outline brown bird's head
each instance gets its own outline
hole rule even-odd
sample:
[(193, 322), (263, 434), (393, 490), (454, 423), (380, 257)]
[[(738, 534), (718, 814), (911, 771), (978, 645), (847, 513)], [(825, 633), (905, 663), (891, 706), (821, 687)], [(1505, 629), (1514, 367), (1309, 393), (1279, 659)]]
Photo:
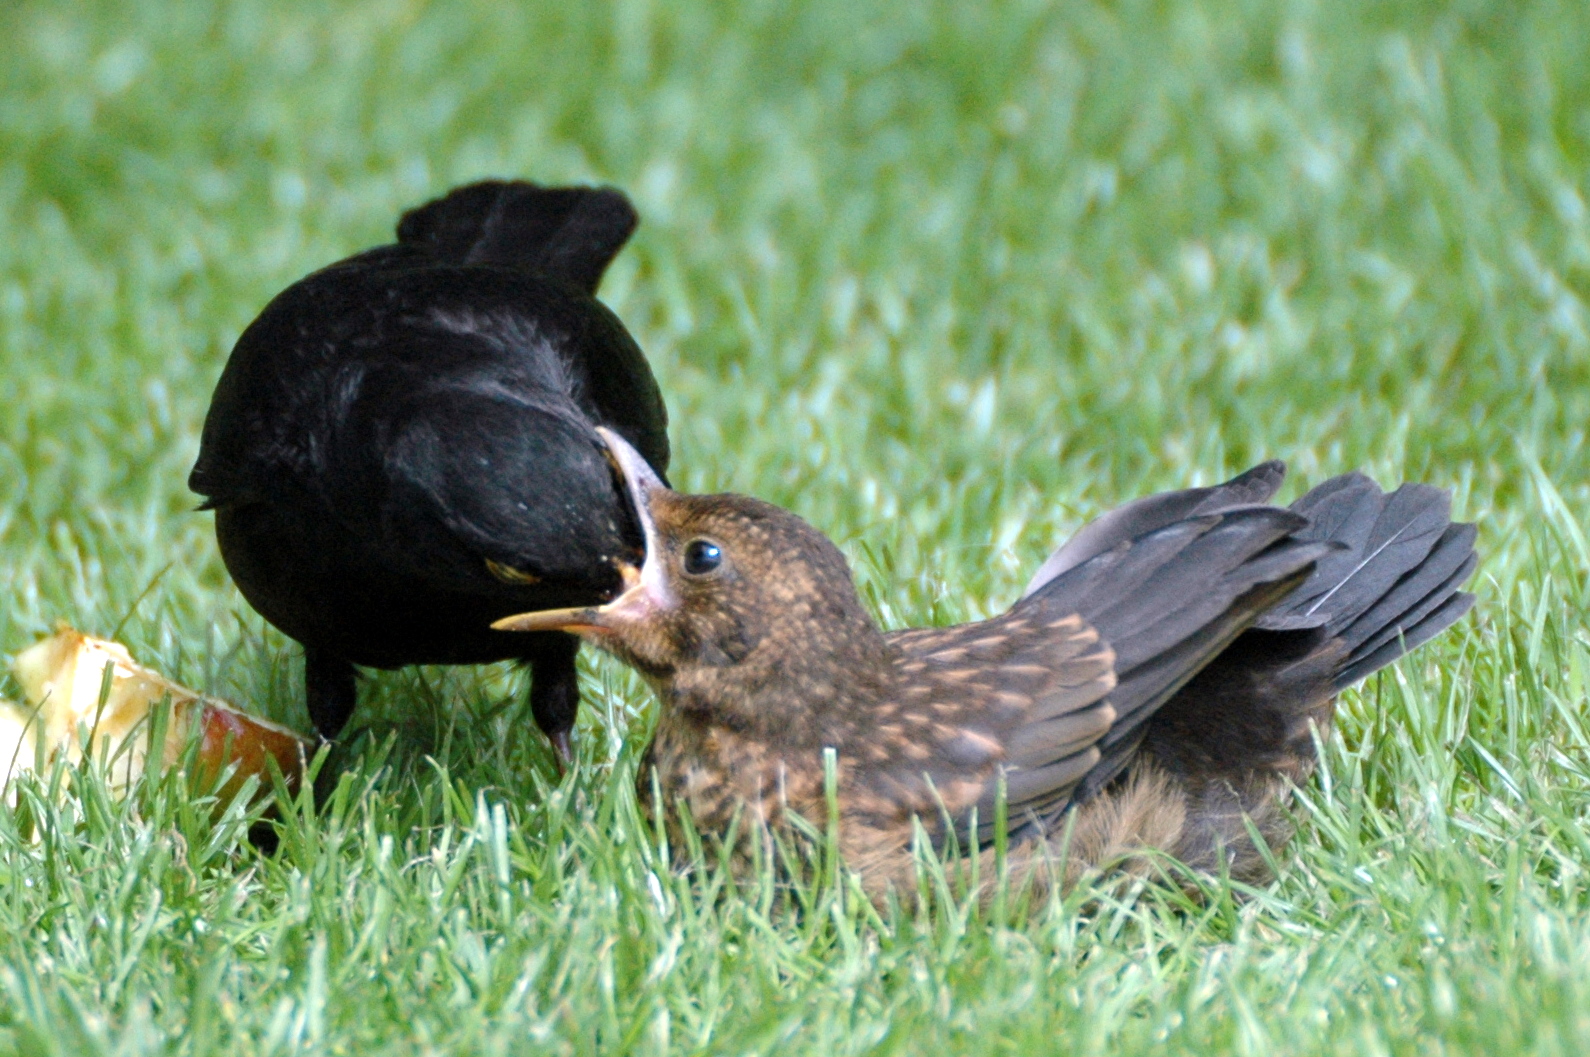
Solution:
[(743, 729), (776, 733), (820, 721), (823, 714), (843, 710), (846, 700), (866, 693), (887, 669), (885, 641), (858, 599), (845, 558), (825, 536), (792, 513), (757, 499), (734, 494), (686, 495), (667, 489), (637, 452), (613, 431), (600, 429), (633, 500), (647, 549), (642, 567), (621, 566), (626, 588), (606, 605), (521, 614), (496, 621), (494, 629), (514, 631), (562, 630), (578, 634), (623, 659), (649, 680), (669, 705)]

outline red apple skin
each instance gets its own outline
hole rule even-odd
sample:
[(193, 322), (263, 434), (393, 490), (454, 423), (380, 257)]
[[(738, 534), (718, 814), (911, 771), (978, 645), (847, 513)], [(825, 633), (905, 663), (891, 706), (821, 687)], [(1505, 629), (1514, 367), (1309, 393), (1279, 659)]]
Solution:
[(216, 792), (223, 801), (230, 800), (250, 774), (258, 777), (262, 791), (270, 790), (271, 778), (267, 758), (274, 758), (290, 792), (296, 793), (305, 764), (306, 740), (291, 732), (253, 719), (246, 715), (203, 700), (188, 704), (186, 710), (197, 709), (202, 739), (198, 754), (199, 782), (205, 788), (235, 761), (237, 769), (227, 783)]

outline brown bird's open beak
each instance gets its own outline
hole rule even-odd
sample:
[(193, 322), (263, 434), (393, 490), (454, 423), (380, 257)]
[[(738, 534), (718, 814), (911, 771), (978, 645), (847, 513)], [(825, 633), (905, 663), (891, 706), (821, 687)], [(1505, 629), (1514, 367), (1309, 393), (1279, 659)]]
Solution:
[(662, 569), (657, 531), (650, 507), (651, 496), (668, 490), (643, 457), (616, 432), (597, 426), (597, 431), (613, 456), (642, 528), (646, 555), (641, 569), (622, 561), (617, 565), (624, 581), (624, 590), (612, 600), (599, 606), (577, 607), (530, 612), (507, 617), (492, 623), (493, 629), (503, 631), (543, 631), (558, 630), (585, 636), (599, 637), (636, 623), (673, 605), (674, 599)]

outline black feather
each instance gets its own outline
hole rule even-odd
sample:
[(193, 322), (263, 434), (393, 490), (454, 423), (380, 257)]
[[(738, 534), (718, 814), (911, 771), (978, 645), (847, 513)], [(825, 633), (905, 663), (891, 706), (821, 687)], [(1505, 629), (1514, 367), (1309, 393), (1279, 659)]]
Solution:
[(1407, 629), (1398, 628), (1399, 635), (1342, 670), (1337, 676), (1335, 682), (1338, 689), (1345, 688), (1366, 677), (1432, 638), (1458, 620), (1472, 608), (1476, 597), (1464, 592), (1454, 592), (1446, 597), (1434, 610)]
[(635, 229), (639, 218), (623, 193), (605, 188), (547, 188), (524, 182), (487, 181), (455, 189), (445, 197), (405, 213), (396, 229), (400, 243), (422, 248), (438, 262), (452, 265), (487, 264), (507, 266), (569, 282), (593, 296), (604, 271)]
[(1388, 496), (1361, 475), (1350, 475), (1322, 485), (1292, 507), (1313, 522), (1305, 537), (1336, 542), (1343, 549), (1322, 559), (1311, 581), (1259, 626), (1270, 630), (1303, 626), (1324, 626), (1331, 635), (1339, 632), (1382, 597), (1408, 571), (1421, 564), (1448, 525), (1450, 501), (1445, 492), (1425, 485), (1404, 485)]
[(1399, 625), (1410, 626), (1434, 608), (1429, 602), (1433, 596), (1438, 602), (1450, 596), (1471, 574), (1478, 560), (1472, 548), (1477, 534), (1473, 525), (1460, 524), (1449, 526), (1442, 538), (1422, 563), (1404, 574), (1393, 587), (1342, 630), (1341, 637), (1356, 659), (1363, 651), (1377, 649), (1386, 634)]
[(522, 635), (490, 630), (492, 620), (526, 610), (602, 601), (621, 585), (613, 559), (639, 555), (637, 519), (613, 477), (595, 427), (606, 426), (627, 438), (661, 474), (669, 459), (666, 410), (645, 358), (618, 319), (592, 296), (603, 272), (636, 225), (634, 211), (617, 191), (488, 181), (463, 187), (402, 217), (396, 243), (367, 251), (308, 276), (279, 294), (241, 336), (217, 385), (190, 484), (214, 510), (223, 559), (245, 596), (269, 621), (305, 646), (310, 715), (323, 734), (336, 735), (354, 704), (354, 663), (376, 667), (528, 659), (534, 668), (533, 711), (545, 730), (566, 731), (575, 710), (574, 639), (557, 633)]

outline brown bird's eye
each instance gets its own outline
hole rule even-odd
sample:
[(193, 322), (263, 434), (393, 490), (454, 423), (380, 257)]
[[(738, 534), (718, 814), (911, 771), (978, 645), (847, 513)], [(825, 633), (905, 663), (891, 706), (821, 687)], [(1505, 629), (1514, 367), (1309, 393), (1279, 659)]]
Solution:
[(683, 569), (687, 574), (697, 576), (707, 575), (715, 571), (721, 566), (723, 559), (722, 549), (716, 544), (707, 539), (696, 539), (687, 544), (683, 557)]

